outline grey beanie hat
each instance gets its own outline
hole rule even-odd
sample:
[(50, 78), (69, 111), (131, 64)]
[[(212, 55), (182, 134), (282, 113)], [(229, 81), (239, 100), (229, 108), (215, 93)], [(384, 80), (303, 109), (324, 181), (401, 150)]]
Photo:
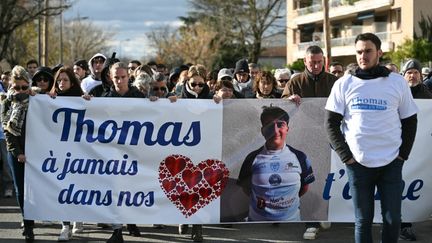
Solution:
[(410, 69), (417, 69), (421, 74), (422, 69), (422, 65), (421, 64), (418, 60), (414, 59), (409, 59), (403, 66), (401, 72), (402, 75), (404, 76), (406, 72)]

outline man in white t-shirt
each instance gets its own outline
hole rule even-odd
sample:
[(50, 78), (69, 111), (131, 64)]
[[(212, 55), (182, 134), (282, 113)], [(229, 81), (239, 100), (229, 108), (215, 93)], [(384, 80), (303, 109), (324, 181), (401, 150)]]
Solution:
[(304, 153), (286, 144), (286, 137), (289, 129), (288, 125), (289, 121), (288, 113), (279, 107), (272, 106), (268, 107), (264, 107), (261, 117), (261, 121), (262, 125), (261, 132), (266, 140), (265, 145), (249, 154), (243, 163), (237, 183), (250, 198), (249, 206), (248, 221), (300, 221), (300, 196), (304, 195), (308, 189), (308, 185), (314, 181), (314, 177), (311, 165)]
[(373, 242), (371, 230), (374, 214), (374, 194), (376, 186), (380, 197), (383, 219), (382, 242), (398, 242), (401, 219), (401, 200), (403, 187), (402, 176), (402, 169), (404, 161), (408, 159), (415, 138), (417, 123), (417, 109), (407, 83), (402, 76), (391, 72), (386, 68), (379, 65), (379, 59), (382, 55), (381, 42), (377, 36), (371, 33), (365, 33), (357, 36), (355, 41), (356, 55), (358, 66), (352, 73), (344, 76), (335, 83), (326, 104), (326, 127), (332, 146), (346, 165), (349, 183), (355, 210), (355, 243)]

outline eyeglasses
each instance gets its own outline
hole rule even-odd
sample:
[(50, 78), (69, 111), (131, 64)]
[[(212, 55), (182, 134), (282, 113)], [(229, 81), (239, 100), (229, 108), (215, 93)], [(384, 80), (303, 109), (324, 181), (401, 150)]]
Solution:
[(29, 86), (23, 85), (25, 86), (19, 86), (17, 85), (13, 87), (12, 88), (17, 91), (22, 91), (20, 90), (25, 91), (29, 89)]
[(127, 68), (133, 71), (137, 68), (135, 67), (131, 66), (133, 67), (129, 67)]
[(232, 81), (232, 78), (227, 76), (223, 77), (220, 79), (223, 81)]
[(274, 122), (278, 128), (281, 128), (287, 126), (287, 122), (285, 121), (276, 121)]
[(280, 83), (286, 83), (290, 80), (288, 79), (282, 79), (278, 80)]
[(197, 86), (201, 88), (204, 87), (204, 83), (191, 83), (192, 84), (190, 84), (192, 88), (193, 86), (193, 88)]
[(156, 92), (159, 91), (166, 92), (167, 90), (167, 88), (165, 87), (153, 87), (153, 89), (152, 90)]

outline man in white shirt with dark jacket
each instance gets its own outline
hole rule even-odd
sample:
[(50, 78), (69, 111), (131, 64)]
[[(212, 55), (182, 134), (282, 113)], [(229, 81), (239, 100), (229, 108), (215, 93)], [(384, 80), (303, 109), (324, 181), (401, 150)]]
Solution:
[(380, 196), (383, 219), (382, 242), (398, 242), (401, 219), (401, 200), (403, 187), (402, 176), (403, 163), (407, 160), (415, 138), (417, 123), (417, 109), (407, 83), (402, 76), (391, 72), (386, 68), (379, 65), (379, 59), (382, 55), (381, 42), (377, 36), (371, 33), (365, 33), (357, 36), (355, 43), (357, 63), (359, 67), (351, 73), (339, 79), (334, 85), (326, 105), (326, 128), (332, 146), (346, 166), (347, 173), (355, 211), (355, 243), (362, 243), (373, 242), (371, 230), (374, 216), (374, 194), (376, 186)]

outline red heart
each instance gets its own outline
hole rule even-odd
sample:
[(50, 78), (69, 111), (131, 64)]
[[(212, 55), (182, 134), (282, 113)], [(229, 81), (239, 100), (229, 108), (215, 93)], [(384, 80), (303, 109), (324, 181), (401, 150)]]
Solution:
[(173, 189), (174, 189), (176, 185), (175, 181), (165, 180), (162, 183), (162, 185), (165, 190), (165, 191), (169, 192)]
[(212, 189), (208, 188), (200, 188), (199, 191), (199, 193), (202, 198), (206, 198), (210, 196), (212, 192)]
[(165, 164), (167, 168), (170, 172), (172, 176), (174, 176), (183, 170), (186, 166), (186, 162), (184, 158), (180, 158), (182, 157), (176, 159), (175, 157), (171, 156), (170, 156), (165, 159)]
[(204, 177), (206, 181), (211, 185), (209, 186), (213, 186), (220, 181), (223, 177), (223, 173), (221, 169), (217, 169), (207, 168), (204, 171)]
[(183, 206), (188, 210), (192, 208), (192, 207), (196, 205), (196, 204), (199, 200), (199, 195), (196, 193), (189, 194), (189, 193), (184, 192), (180, 194), (180, 201)]
[(192, 215), (220, 196), (228, 180), (229, 175), (229, 171), (222, 161), (211, 159), (204, 160), (195, 166), (189, 158), (179, 154), (167, 156), (160, 164), (159, 169), (159, 179), (160, 185), (167, 197), (180, 211), (186, 218)]
[(193, 172), (190, 170), (186, 170), (182, 173), (182, 177), (185, 183), (187, 184), (188, 188), (192, 188), (200, 182), (202, 178), (202, 174), (200, 170), (197, 170)]

